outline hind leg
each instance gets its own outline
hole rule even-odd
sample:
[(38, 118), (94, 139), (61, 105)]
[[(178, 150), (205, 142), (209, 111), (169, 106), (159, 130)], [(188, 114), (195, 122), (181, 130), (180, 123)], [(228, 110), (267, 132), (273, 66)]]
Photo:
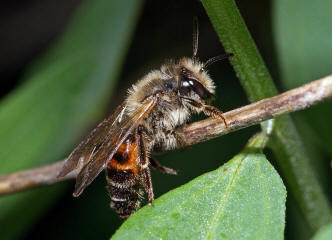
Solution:
[(152, 167), (156, 170), (158, 170), (164, 173), (170, 174), (173, 175), (177, 175), (178, 172), (175, 170), (171, 168), (169, 168), (160, 164), (158, 161), (150, 157), (149, 160)]

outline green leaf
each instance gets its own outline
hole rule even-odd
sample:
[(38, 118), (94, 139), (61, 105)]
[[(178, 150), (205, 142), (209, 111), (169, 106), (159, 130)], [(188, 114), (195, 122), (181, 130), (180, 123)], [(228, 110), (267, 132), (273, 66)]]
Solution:
[(151, 206), (146, 206), (128, 219), (111, 239), (283, 239), (285, 223), (285, 209), (286, 191), (281, 179), (264, 155), (255, 148), (249, 147), (235, 157), (226, 164), (214, 171), (205, 174), (155, 200)]
[(332, 239), (332, 222), (328, 224), (327, 225), (322, 227), (315, 235), (312, 239), (313, 240), (328, 240)]
[[(97, 1), (86, 1), (81, 5), (72, 21), (63, 36), (54, 47), (31, 67), (29, 72), (25, 77), (24, 82), (20, 87), (9, 94), (0, 104), (0, 144), (1, 148), (0, 155), (1, 163), (0, 174), (6, 174), (55, 161), (65, 157), (77, 142), (87, 127), (102, 117), (107, 103), (111, 96), (128, 44), (141, 2), (133, 0), (119, 1), (95, 0)], [(1, 239), (10, 239), (18, 236), (32, 224), (53, 201), (60, 192), (62, 186), (56, 186), (0, 198), (0, 215)]]
[[(330, 23), (332, 20), (331, 9), (332, 11), (332, 2), (328, 0), (315, 1), (307, 0), (294, 1), (280, 0), (278, 1), (273, 1), (274, 14), (273, 15), (274, 37), (276, 45), (276, 50), (282, 83), (287, 89), (296, 87), (311, 81), (332, 73), (331, 63), (332, 47), (331, 49), (332, 33)], [(332, 102), (327, 102), (314, 107), (303, 113), (308, 123), (315, 133), (320, 143), (332, 156), (332, 142), (330, 139), (332, 132), (331, 124), (332, 120)]]

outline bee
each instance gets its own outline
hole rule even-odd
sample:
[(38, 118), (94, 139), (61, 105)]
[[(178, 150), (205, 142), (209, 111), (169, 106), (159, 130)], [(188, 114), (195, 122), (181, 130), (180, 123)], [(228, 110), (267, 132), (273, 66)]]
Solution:
[(194, 20), (193, 49), (193, 58), (184, 57), (176, 61), (169, 61), (158, 70), (151, 71), (129, 89), (125, 101), (116, 109), (114, 113), (100, 123), (88, 136), (85, 140), (80, 143), (68, 157), (57, 177), (63, 177), (83, 164), (83, 169), (77, 174), (75, 189), (73, 196), (78, 197), (104, 169), (106, 173), (107, 189), (111, 200), (110, 207), (116, 211), (122, 219), (126, 219), (139, 208), (144, 189), (148, 196), (149, 205), (154, 199), (154, 195), (149, 166), (168, 174), (178, 174), (175, 170), (164, 166), (151, 157), (151, 153), (171, 150), (183, 145), (183, 141), (176, 133), (175, 129), (186, 124), (190, 118), (191, 114), (203, 112), (205, 115), (222, 119), (227, 128), (227, 123), (221, 111), (208, 104), (213, 100), (215, 92), (215, 86), (206, 69), (211, 64), (222, 59), (232, 56), (232, 54), (226, 54), (214, 57), (204, 62), (199, 61), (197, 57), (198, 47), (198, 23)]

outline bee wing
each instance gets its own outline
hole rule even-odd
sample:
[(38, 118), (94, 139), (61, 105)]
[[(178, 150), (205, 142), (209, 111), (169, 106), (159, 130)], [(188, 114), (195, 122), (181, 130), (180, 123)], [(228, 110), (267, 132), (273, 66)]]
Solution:
[(59, 173), (57, 177), (60, 178), (65, 176), (69, 173), (77, 168), (80, 161), (83, 161), (84, 165), (89, 161), (94, 151), (100, 146), (101, 146), (110, 133), (111, 129), (116, 125), (115, 121), (116, 121), (122, 112), (125, 106), (125, 102), (119, 106), (117, 108), (114, 113), (107, 118), (102, 121), (96, 128), (91, 131), (87, 138), (78, 145), (69, 156), (65, 162), (63, 167)]
[(80, 195), (83, 191), (97, 176), (106, 166), (113, 156), (117, 151), (121, 144), (125, 141), (129, 134), (133, 132), (137, 127), (142, 120), (146, 117), (155, 105), (157, 101), (157, 97), (153, 96), (152, 98), (148, 99), (136, 110), (129, 116), (125, 116), (118, 125), (114, 128), (112, 128), (108, 137), (104, 142), (100, 148), (93, 154), (90, 160), (83, 168), (77, 176), (76, 181), (75, 190), (73, 194), (76, 197)]

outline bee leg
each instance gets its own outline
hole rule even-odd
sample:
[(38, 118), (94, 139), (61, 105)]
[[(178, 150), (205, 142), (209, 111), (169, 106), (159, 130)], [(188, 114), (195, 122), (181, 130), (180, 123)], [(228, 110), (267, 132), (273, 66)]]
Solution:
[(139, 154), (139, 162), (141, 170), (142, 183), (146, 192), (148, 195), (149, 204), (151, 204), (154, 199), (154, 195), (153, 190), (151, 176), (149, 166), (149, 158), (147, 155), (147, 151), (146, 151), (144, 135), (143, 136), (144, 127), (140, 125), (137, 129), (138, 142)]
[(166, 167), (162, 165), (156, 160), (150, 157), (149, 156), (149, 160), (152, 167), (156, 170), (158, 170), (165, 173), (173, 175), (177, 175), (178, 172), (175, 170), (171, 168)]
[(172, 133), (175, 138), (177, 143), (177, 147), (183, 150), (183, 149), (187, 147), (187, 145), (185, 141), (178, 133), (174, 131), (173, 133)]
[(182, 97), (183, 100), (191, 105), (196, 108), (201, 109), (204, 113), (205, 114), (209, 116), (214, 118), (218, 118), (222, 119), (224, 123), (226, 128), (228, 128), (228, 125), (224, 116), (223, 115), (222, 111), (212, 106), (208, 105), (206, 105), (193, 99), (185, 97)]

